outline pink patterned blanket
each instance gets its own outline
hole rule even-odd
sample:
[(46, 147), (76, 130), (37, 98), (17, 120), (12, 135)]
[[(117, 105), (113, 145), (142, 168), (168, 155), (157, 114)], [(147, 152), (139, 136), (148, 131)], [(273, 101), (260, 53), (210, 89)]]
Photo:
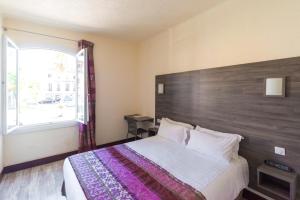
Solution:
[(79, 154), (69, 157), (70, 162), (72, 166), (87, 199), (88, 200), (111, 200), (115, 199), (122, 200), (129, 200), (133, 199), (138, 200), (156, 200), (160, 199), (169, 200), (205, 200), (205, 197), (201, 193), (190, 186), (182, 182), (156, 164), (136, 152), (125, 145), (118, 145), (110, 147)]

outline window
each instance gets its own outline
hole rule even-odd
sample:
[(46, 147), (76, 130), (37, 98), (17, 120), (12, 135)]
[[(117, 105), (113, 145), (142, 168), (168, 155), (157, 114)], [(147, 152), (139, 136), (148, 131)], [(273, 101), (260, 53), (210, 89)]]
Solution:
[(65, 87), (65, 91), (69, 91), (70, 89), (70, 84), (68, 83), (66, 83)]
[(86, 123), (88, 120), (88, 106), (87, 101), (88, 103), (87, 84), (87, 68), (86, 70), (87, 62), (87, 51), (86, 49), (82, 49), (77, 55), (77, 119), (81, 122), (86, 124)]
[[(60, 83), (57, 83), (57, 91), (60, 91)], [(59, 82), (60, 82), (60, 81), (59, 80)]]
[[(74, 98), (69, 98), (68, 101), (64, 101), (61, 97), (75, 97), (75, 92), (70, 93), (61, 90), (61, 85), (68, 81), (68, 78), (71, 73), (72, 76), (76, 74), (76, 60), (75, 56), (52, 50), (38, 49), (19, 49), (19, 81), (20, 85), (19, 92), (20, 105), (19, 112), (19, 121), (20, 125), (25, 125), (49, 122), (67, 120), (74, 120), (76, 110)], [(56, 91), (52, 91), (52, 85), (56, 83)], [(74, 84), (75, 80), (73, 80)]]
[(48, 90), (49, 92), (52, 91), (52, 83), (49, 83), (48, 86)]
[(61, 121), (78, 120), (82, 122), (86, 122), (87, 109), (86, 76), (86, 51), (81, 51), (80, 57), (53, 50), (43, 49), (18, 49), (14, 43), (7, 39), (5, 39), (6, 48), (4, 48), (5, 58), (4, 68), (5, 74), (3, 78), (4, 82), (4, 105), (6, 107), (3, 119), (8, 131), (12, 129), (19, 128), (23, 126), (49, 123), (53, 123)]
[(7, 124), (8, 128), (16, 127), (17, 123), (17, 105), (18, 97), (17, 90), (18, 84), (17, 75), (18, 71), (17, 69), (18, 51), (17, 47), (12, 43), (8, 43), (6, 51), (7, 55), (7, 64), (6, 77), (7, 85), (6, 92), (7, 100), (6, 98), (7, 104)]

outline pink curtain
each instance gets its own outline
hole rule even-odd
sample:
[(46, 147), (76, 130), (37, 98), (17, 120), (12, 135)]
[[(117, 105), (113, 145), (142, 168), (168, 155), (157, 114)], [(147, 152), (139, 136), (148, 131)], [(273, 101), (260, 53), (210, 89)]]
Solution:
[(78, 42), (79, 51), (80, 50), (86, 48), (87, 48), (88, 60), (88, 64), (87, 68), (88, 74), (88, 92), (89, 98), (88, 102), (89, 114), (89, 120), (87, 124), (80, 124), (79, 127), (79, 152), (82, 152), (94, 149), (96, 148), (95, 135), (95, 106), (96, 100), (95, 79), (94, 65), (93, 52), (93, 48), (94, 44), (90, 42), (85, 40), (82, 40)]

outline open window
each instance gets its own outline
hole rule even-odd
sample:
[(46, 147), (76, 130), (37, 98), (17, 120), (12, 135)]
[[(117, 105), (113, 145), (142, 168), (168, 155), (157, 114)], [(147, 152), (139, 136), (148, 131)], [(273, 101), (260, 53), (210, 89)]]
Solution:
[(87, 65), (87, 50), (83, 49), (76, 55), (72, 55), (58, 51), (46, 49), (30, 49), (24, 48), (19, 49), (11, 40), (4, 36), (3, 41), (2, 95), (3, 109), (2, 115), (4, 132), (8, 133), (16, 129), (22, 130), (23, 127), (30, 127), (39, 125), (41, 127), (50, 127), (49, 124), (55, 127), (55, 124), (76, 121), (86, 124), (88, 120)]
[(2, 89), (3, 93), (3, 97), (2, 101), (4, 106), (3, 113), (3, 120), (6, 130), (11, 130), (15, 129), (18, 125), (18, 100), (19, 102), (18, 93), (18, 60), (19, 48), (10, 40), (4, 36), (3, 41), (4, 48), (3, 49), (3, 66), (2, 73), (3, 77), (2, 78), (4, 87)]
[(82, 50), (78, 52), (76, 56), (77, 64), (77, 120), (83, 124), (87, 124), (89, 115), (88, 114), (88, 93), (87, 86), (88, 88), (87, 75), (87, 49), (82, 49)]

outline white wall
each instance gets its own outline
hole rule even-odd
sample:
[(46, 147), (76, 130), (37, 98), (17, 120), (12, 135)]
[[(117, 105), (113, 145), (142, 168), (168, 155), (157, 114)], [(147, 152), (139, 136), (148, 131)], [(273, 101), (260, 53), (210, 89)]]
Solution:
[[(135, 43), (79, 32), (45, 26), (46, 25), (35, 24), (24, 21), (12, 19), (4, 19), (3, 25), (9, 27), (28, 30), (41, 33), (78, 40), (83, 39), (88, 40), (95, 43), (94, 53), (96, 80), (96, 139), (97, 145), (123, 139), (126, 137), (126, 124), (123, 119), (123, 115), (138, 112), (137, 92), (137, 46)], [(4, 136), (4, 160), (5, 166), (24, 162), (49, 156), (76, 150), (78, 146), (78, 136), (77, 127), (70, 127), (65, 128), (19, 134), (9, 134)], [(68, 52), (76, 52), (77, 48), (76, 43), (33, 35), (11, 31), (5, 33), (21, 47), (42, 46), (47, 46), (53, 49), (61, 49)]]
[[(1, 117), (2, 109), (1, 104), (2, 106), (2, 95), (1, 97), (2, 91), (1, 92), (2, 86), (2, 84), (1, 84), (0, 84), (0, 173), (2, 172), (3, 168), (3, 137), (2, 132), (3, 134), (2, 129), (2, 121)], [(1, 83), (1, 78), (2, 74), (1, 75), (2, 69), (1, 71), (2, 67), (2, 36), (2, 18), (0, 14), (0, 82)]]
[(70, 128), (50, 129), (52, 130), (34, 132), (24, 133), (9, 134), (4, 136), (4, 158), (5, 166), (7, 166), (15, 164), (33, 160), (50, 156), (68, 152), (72, 151), (76, 149), (78, 144), (78, 132), (76, 127), (68, 127)]
[(172, 27), (146, 40), (141, 42), (139, 50), (139, 87), (140, 111), (145, 114), (154, 116), (155, 109), (154, 105), (155, 92), (154, 87), (155, 79), (155, 75), (167, 73), (186, 71), (206, 68), (219, 67), (230, 65), (268, 60), (298, 56), (300, 56), (300, 26), (298, 26), (300, 17), (300, 0), (288, 0), (284, 1), (280, 0), (229, 0), (216, 6), (211, 9), (188, 20)]

